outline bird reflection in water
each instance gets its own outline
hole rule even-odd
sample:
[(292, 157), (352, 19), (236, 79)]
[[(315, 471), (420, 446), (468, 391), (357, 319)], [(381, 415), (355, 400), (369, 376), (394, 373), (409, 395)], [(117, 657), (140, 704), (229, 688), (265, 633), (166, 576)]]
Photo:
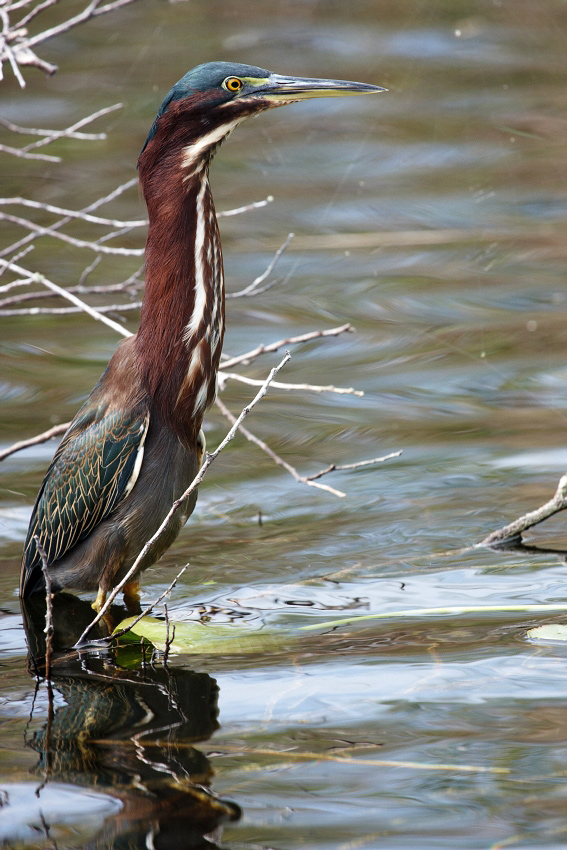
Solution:
[[(223, 823), (240, 818), (239, 806), (217, 798), (209, 788), (212, 771), (207, 757), (192, 745), (208, 739), (218, 727), (218, 686), (210, 675), (153, 662), (140, 645), (78, 653), (67, 650), (93, 615), (88, 603), (66, 593), (53, 598), (54, 639), (49, 688), (56, 694), (57, 708), (50, 702), (47, 724), (27, 738), (27, 744), (40, 754), (35, 770), (44, 783), (69, 783), (117, 797), (122, 803), (121, 811), (106, 820), (102, 833), (84, 847), (173, 849), (215, 847), (214, 839)], [(40, 596), (22, 604), (29, 651), (29, 671), (39, 681), (45, 676), (45, 603)]]

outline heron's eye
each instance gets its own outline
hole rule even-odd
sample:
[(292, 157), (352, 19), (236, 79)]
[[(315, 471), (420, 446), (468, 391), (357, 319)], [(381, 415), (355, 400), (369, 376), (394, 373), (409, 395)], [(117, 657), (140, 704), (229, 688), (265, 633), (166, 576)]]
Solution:
[(229, 77), (224, 80), (222, 84), (224, 88), (230, 92), (234, 93), (240, 91), (243, 86), (243, 82), (239, 78), (235, 77)]

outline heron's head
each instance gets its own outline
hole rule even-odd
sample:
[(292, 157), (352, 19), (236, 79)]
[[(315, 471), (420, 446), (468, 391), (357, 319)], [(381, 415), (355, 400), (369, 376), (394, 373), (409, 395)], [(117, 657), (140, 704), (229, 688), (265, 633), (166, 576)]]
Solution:
[(151, 144), (168, 145), (177, 139), (186, 146), (192, 146), (196, 156), (209, 156), (234, 127), (246, 118), (268, 109), (312, 98), (368, 94), (386, 90), (380, 87), (363, 83), (331, 79), (320, 79), (282, 76), (254, 66), (225, 62), (211, 62), (194, 67), (170, 91), (162, 103), (144, 146), (144, 150)]

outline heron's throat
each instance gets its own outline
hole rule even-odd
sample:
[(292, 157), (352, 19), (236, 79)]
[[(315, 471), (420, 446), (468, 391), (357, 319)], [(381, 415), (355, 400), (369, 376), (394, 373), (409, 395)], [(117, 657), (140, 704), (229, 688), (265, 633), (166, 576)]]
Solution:
[(204, 412), (214, 399), (224, 331), (224, 283), (222, 253), (217, 221), (208, 176), (209, 154), (202, 151), (201, 161), (187, 163), (187, 152), (179, 152), (175, 167), (169, 159), (147, 171), (140, 166), (140, 179), (149, 211), (149, 226), (146, 250), (146, 283), (139, 330), (136, 339), (137, 359), (144, 383), (153, 402), (164, 419), (182, 440), (193, 440), (200, 429)]

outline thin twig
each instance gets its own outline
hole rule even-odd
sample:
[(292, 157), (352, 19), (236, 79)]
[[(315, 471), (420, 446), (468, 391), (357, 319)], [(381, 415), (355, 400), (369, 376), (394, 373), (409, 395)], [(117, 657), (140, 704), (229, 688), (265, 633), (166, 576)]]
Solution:
[[(119, 186), (106, 195), (99, 198), (84, 208), (82, 212), (87, 213), (99, 208), (101, 206), (112, 201), (131, 188), (137, 185), (138, 181), (137, 177), (129, 180)], [(0, 251), (0, 258), (17, 250), (23, 246), (38, 238), (38, 234), (33, 232)], [(68, 215), (48, 227), (46, 230), (50, 234), (54, 231), (56, 231), (72, 220)]]
[(236, 208), (224, 211), (216, 212), (217, 218), (230, 217), (264, 207), (270, 203), (273, 202), (274, 198), (271, 194), (266, 199), (259, 201), (250, 203), (246, 205)]
[(172, 644), (175, 638), (175, 624), (173, 625), (172, 630), (171, 637), (170, 634), (170, 620), (169, 620), (167, 603), (164, 603), (164, 614), (166, 626), (166, 636), (165, 649), (162, 660), (163, 667), (167, 666), (169, 656)]
[(321, 338), (336, 336), (346, 333), (353, 333), (354, 329), (350, 323), (347, 323), (337, 327), (319, 331), (314, 331), (280, 340), (266, 345), (263, 344), (254, 349), (241, 355), (226, 358), (222, 362), (222, 366), (224, 370), (231, 368), (236, 365), (242, 363), (247, 364), (259, 356), (264, 354), (276, 352), (281, 348), (294, 344), (298, 344)]
[(22, 41), (21, 48), (28, 48), (68, 31), (78, 25), (88, 20), (89, 18), (98, 16), (130, 4), (135, 0), (116, 0), (103, 7), (97, 8), (102, 0), (92, 0), (85, 9), (72, 18), (60, 24)]
[(132, 333), (87, 304), (76, 296), (49, 280), (43, 275), (39, 273), (32, 273), (16, 264), (6, 260), (0, 259), (0, 266), (7, 266), (18, 273), (29, 276), (31, 275), (35, 283), (41, 284), (62, 296), (81, 308), (93, 318), (104, 323), (116, 331), (125, 338), (133, 335)]
[(560, 480), (553, 498), (537, 509), (527, 513), (509, 524), (493, 532), (476, 545), (480, 547), (493, 546), (515, 538), (520, 538), (523, 532), (567, 508), (567, 473)]
[(31, 438), (14, 443), (6, 449), (0, 451), (0, 462), (11, 455), (26, 448), (43, 443), (56, 436), (65, 432), (71, 423), (67, 422), (53, 427)]
[[(143, 270), (143, 266), (121, 283), (102, 285), (85, 286), (84, 281), (92, 269), (100, 262), (101, 258), (97, 256), (94, 261), (84, 270), (77, 285), (66, 288), (66, 292), (86, 294), (106, 294), (118, 292), (125, 292), (133, 294), (143, 288), (143, 281), (139, 280), (139, 276)], [(38, 299), (40, 300), (54, 298), (53, 294), (49, 291), (34, 291), (21, 293), (0, 300), (0, 308), (4, 308), (10, 305)], [(0, 287), (0, 293), (8, 290), (18, 285), (23, 285), (24, 281), (17, 281)], [(6, 266), (0, 269), (0, 276), (5, 272)], [(17, 262), (19, 257), (14, 257), (11, 262)], [(28, 250), (32, 250), (34, 246), (28, 246)], [(29, 279), (26, 283), (33, 283)], [(26, 253), (22, 250), (21, 254)]]
[(201, 482), (210, 466), (226, 446), (233, 438), (240, 424), (258, 402), (263, 398), (275, 376), (292, 357), (287, 351), (285, 356), (277, 366), (273, 368), (262, 386), (252, 401), (244, 407), (234, 424), (214, 452), (205, 452), (205, 458), (199, 471), (185, 492), (175, 501), (157, 530), (146, 543), (130, 568), (122, 579), (111, 592), (98, 614), (84, 631), (75, 645), (76, 648), (83, 644), (87, 635), (98, 621), (102, 618), (118, 594), (124, 586), (136, 573), (141, 562), (155, 542), (160, 538), (169, 525), (171, 519)]
[[(127, 626), (112, 634), (105, 638), (102, 638), (103, 642), (108, 642), (122, 636), (132, 630), (135, 625), (144, 617), (148, 615), (152, 610), (155, 607), (167, 596), (187, 569), (187, 565), (182, 568), (174, 579), (166, 589), (161, 593), (159, 597), (147, 605), (145, 609)], [(79, 640), (80, 642), (82, 639), (82, 635)]]
[(44, 632), (46, 636), (45, 675), (46, 681), (50, 684), (52, 655), (53, 625), (52, 592), (51, 587), (51, 577), (49, 573), (47, 557), (45, 550), (38, 536), (35, 536), (36, 547), (41, 560), (41, 565), (45, 583), (46, 605), (46, 623)]
[(94, 216), (79, 210), (72, 210), (16, 196), (9, 198), (0, 198), (0, 205), (17, 205), (29, 208), (42, 210), (53, 214), (62, 215), (75, 219), (79, 219), (91, 223), (115, 227), (128, 227), (132, 228), (145, 226), (149, 223), (146, 219), (142, 219), (129, 221)]
[[(5, 285), (0, 286), (0, 292), (6, 292), (13, 288), (31, 283), (30, 281), (17, 280)], [(17, 262), (33, 250), (35, 246), (29, 245), (20, 251), (12, 258), (12, 262)], [(0, 269), (0, 276), (1, 278), (8, 268), (5, 266)], [(22, 296), (14, 296), (17, 298)], [(28, 295), (30, 293), (24, 293)]]
[(281, 256), (289, 245), (294, 235), (293, 233), (289, 233), (284, 243), (279, 247), (267, 268), (263, 273), (252, 281), (248, 286), (241, 290), (226, 295), (227, 298), (235, 298), (249, 296), (253, 294), (257, 289), (267, 278), (273, 270)]
[[(0, 309), (0, 317), (3, 318), (23, 316), (50, 315), (63, 315), (76, 314), (84, 311), (82, 307), (58, 308), (50, 308), (33, 307), (8, 310)], [(142, 305), (141, 301), (137, 302), (131, 302), (124, 304), (118, 304), (104, 305), (97, 308), (97, 312), (101, 314), (127, 312), (135, 311), (140, 309)]]
[(316, 480), (324, 475), (337, 471), (351, 470), (384, 462), (393, 458), (398, 457), (402, 454), (402, 450), (390, 453), (384, 456), (348, 464), (333, 464), (313, 475), (307, 476), (307, 480), (310, 481)]
[[(279, 466), (285, 469), (296, 481), (328, 492), (340, 498), (345, 497), (345, 493), (327, 485), (317, 483), (300, 474), (294, 467), (282, 458), (262, 440), (242, 425), (238, 424), (238, 429), (248, 440), (256, 445), (263, 451)], [(234, 426), (237, 420), (232, 413), (217, 396), (216, 404), (221, 412)]]
[[(113, 112), (123, 107), (123, 103), (117, 103), (107, 107), (105, 107), (92, 113), (76, 122), (72, 125), (62, 130), (54, 131), (37, 142), (31, 143), (21, 149), (27, 152), (37, 148), (45, 146), (55, 140), (69, 136), (74, 137), (75, 132), (80, 128), (90, 123), (103, 116)], [(106, 133), (100, 133), (95, 137), (101, 140), (106, 139)]]
[(62, 161), (60, 157), (46, 154), (28, 153), (19, 148), (15, 148), (11, 146), (0, 144), (0, 152), (6, 153), (20, 158), (32, 160), (42, 160), (42, 161), (59, 163)]
[(38, 225), (30, 220), (2, 212), (0, 215), (0, 220), (4, 220), (18, 225), (33, 232), (37, 237), (42, 236), (50, 236), (78, 248), (86, 248), (98, 253), (116, 256), (141, 256), (145, 253), (143, 248), (137, 249), (130, 249), (122, 247), (114, 247), (103, 245), (97, 242), (75, 238), (67, 234), (55, 231), (51, 228)]
[[(295, 383), (273, 382), (273, 388), (287, 390), (305, 390), (317, 393), (329, 392), (337, 394), (350, 394), (360, 397), (364, 396), (364, 392), (353, 388), (342, 388), (331, 385), (322, 386), (303, 383)], [(221, 384), (228, 379), (232, 379), (251, 386), (259, 386), (263, 383), (261, 380), (249, 378), (238, 373), (228, 372), (224, 370), (218, 372), (218, 379)]]

